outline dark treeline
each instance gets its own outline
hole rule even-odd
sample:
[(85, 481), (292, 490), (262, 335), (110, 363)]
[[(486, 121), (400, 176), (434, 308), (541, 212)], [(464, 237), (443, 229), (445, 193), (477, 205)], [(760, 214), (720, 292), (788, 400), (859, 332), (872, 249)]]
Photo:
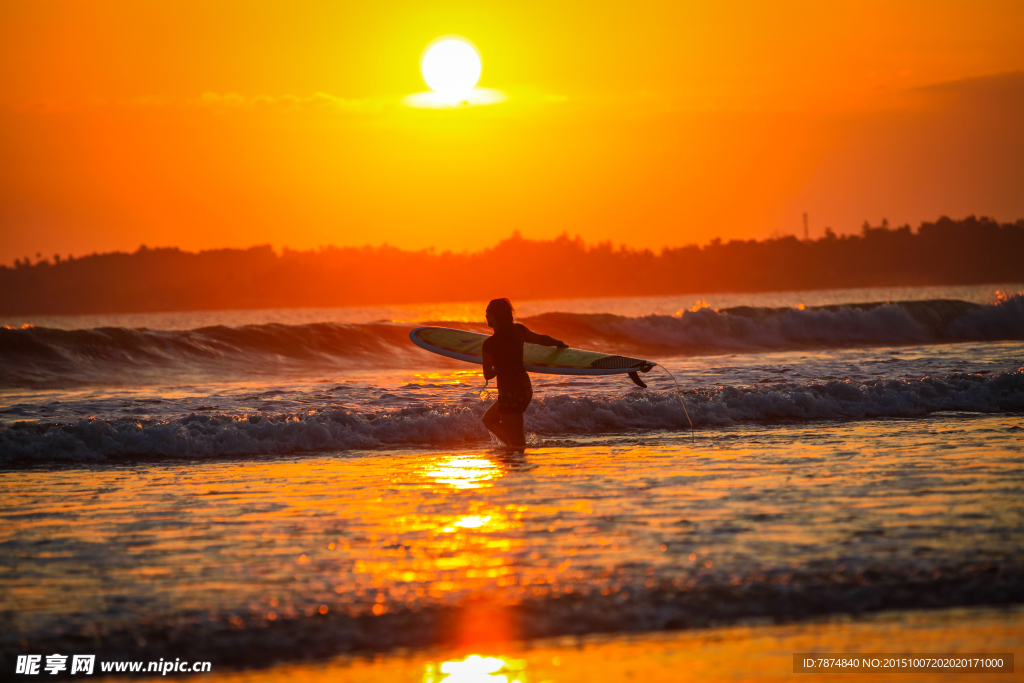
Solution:
[(14, 267), (0, 267), (0, 315), (66, 314), (246, 308), (315, 307), (477, 300), (500, 296), (522, 299), (815, 289), (872, 286), (974, 284), (1024, 281), (1024, 218), (1011, 225), (972, 216), (962, 220), (940, 219), (917, 228), (864, 225), (860, 235), (838, 237), (828, 230), (823, 238), (804, 242), (791, 236), (761, 241), (714, 241), (708, 245), (664, 249), (660, 254), (602, 243), (591, 247), (566, 235), (550, 241), (532, 241), (515, 235), (490, 249), (475, 253), (410, 252), (391, 247), (335, 248), (275, 253), (270, 246), (189, 253), (171, 247), (39, 261), (17, 260)]

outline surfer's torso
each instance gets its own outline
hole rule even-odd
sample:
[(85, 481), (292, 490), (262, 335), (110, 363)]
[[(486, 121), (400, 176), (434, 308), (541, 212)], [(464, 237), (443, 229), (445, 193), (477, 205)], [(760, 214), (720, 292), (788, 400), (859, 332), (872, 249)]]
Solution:
[(483, 351), (492, 358), (496, 375), (499, 392), (508, 389), (520, 388), (524, 384), (529, 385), (530, 381), (523, 362), (524, 338), (528, 330), (524, 325), (517, 323), (510, 326), (496, 329), (493, 335), (485, 340), (483, 344)]
[(502, 413), (523, 413), (532, 399), (532, 385), (523, 363), (524, 338), (531, 333), (523, 324), (517, 324), (496, 329), (494, 334), (483, 342), (483, 352), (492, 359), (499, 393), (498, 410)]

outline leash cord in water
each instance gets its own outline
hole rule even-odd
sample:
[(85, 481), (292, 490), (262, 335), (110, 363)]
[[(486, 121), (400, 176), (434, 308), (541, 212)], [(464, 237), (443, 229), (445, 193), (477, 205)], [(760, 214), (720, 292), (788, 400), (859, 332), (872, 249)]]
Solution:
[(655, 366), (661, 367), (670, 377), (675, 385), (677, 396), (684, 410), (684, 414), (686, 415), (691, 431), (691, 444), (694, 440), (694, 429), (692, 421), (689, 415), (677, 381), (675, 379), (671, 372), (664, 366), (659, 363)]

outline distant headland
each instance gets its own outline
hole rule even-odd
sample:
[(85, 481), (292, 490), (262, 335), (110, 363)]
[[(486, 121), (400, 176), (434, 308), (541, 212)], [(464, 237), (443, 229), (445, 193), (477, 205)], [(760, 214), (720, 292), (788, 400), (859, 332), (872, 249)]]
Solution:
[(387, 246), (274, 251), (269, 245), (192, 253), (173, 248), (140, 248), (133, 253), (116, 252), (79, 257), (16, 261), (14, 266), (0, 266), (0, 315), (45, 315), (268, 308), (319, 307), (481, 300), (497, 296), (524, 299), (663, 295), (693, 293), (789, 290), (883, 286), (976, 284), (1024, 281), (1024, 218), (1010, 224), (971, 216), (958, 220), (943, 217), (916, 228), (863, 225), (860, 235), (838, 236), (829, 231), (819, 240), (800, 240), (792, 236), (760, 240), (715, 241), (703, 246), (666, 247), (658, 253), (600, 243), (592, 246), (565, 234), (553, 240), (529, 240), (517, 233), (492, 248), (472, 253), (407, 251)]

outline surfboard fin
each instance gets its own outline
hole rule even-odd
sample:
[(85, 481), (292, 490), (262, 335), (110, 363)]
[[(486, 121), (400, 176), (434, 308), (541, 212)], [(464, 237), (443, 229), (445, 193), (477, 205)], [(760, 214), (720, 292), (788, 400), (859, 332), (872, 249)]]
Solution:
[(638, 374), (636, 371), (628, 372), (628, 375), (633, 382), (637, 385), (642, 388), (647, 388), (647, 385), (640, 379)]

